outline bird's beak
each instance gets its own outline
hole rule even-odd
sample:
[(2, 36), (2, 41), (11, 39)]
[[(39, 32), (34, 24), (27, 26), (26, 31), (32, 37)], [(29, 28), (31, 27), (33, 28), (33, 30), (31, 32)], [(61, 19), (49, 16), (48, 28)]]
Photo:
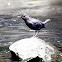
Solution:
[(21, 15), (17, 15), (18, 18), (21, 18)]

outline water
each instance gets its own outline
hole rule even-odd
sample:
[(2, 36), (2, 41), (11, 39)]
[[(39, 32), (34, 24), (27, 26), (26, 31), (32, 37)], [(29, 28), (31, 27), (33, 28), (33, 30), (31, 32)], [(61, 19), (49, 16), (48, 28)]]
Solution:
[[(1, 13), (1, 10), (0, 10), (0, 14), (1, 14), (2, 12), (3, 14), (1, 15), (0, 16), (0, 62), (13, 62), (10, 58), (11, 56), (9, 50), (9, 46), (18, 40), (23, 39), (28, 37), (28, 38), (32, 36), (34, 33), (34, 31), (33, 31), (27, 27), (22, 19), (16, 17), (16, 15), (17, 15), (23, 12), (27, 12), (30, 16), (31, 14), (31, 17), (38, 18), (40, 21), (42, 18), (43, 21), (48, 18), (51, 18), (51, 21), (47, 23), (46, 28), (40, 30), (39, 34), (38, 35), (39, 38), (45, 40), (46, 42), (50, 42), (54, 45), (55, 45), (58, 50), (61, 51), (61, 53), (57, 52), (55, 53), (57, 54), (56, 58), (54, 54), (53, 56), (55, 57), (51, 58), (54, 60), (58, 60), (55, 62), (59, 61), (57, 62), (61, 62), (62, 60), (62, 21), (61, 10), (62, 10), (60, 5), (59, 3), (59, 6), (55, 6), (57, 5), (55, 4), (53, 5), (55, 5), (54, 7), (51, 3), (52, 6), (48, 6), (48, 4), (45, 4), (47, 2), (43, 1), (42, 1), (44, 4), (45, 5), (41, 5), (41, 2), (38, 6), (38, 4), (35, 5), (33, 2), (27, 3), (28, 4), (25, 8), (25, 5), (21, 7), (16, 6), (18, 7), (15, 9), (13, 8), (10, 10), (11, 9), (7, 10), (5, 9), (4, 11), (3, 9)], [(43, 12), (45, 10), (49, 10), (44, 13), (45, 12)], [(16, 7), (15, 3), (14, 6)], [(50, 12), (49, 14), (46, 13)], [(52, 3), (54, 2), (52, 1), (51, 1)], [(52, 13), (51, 10), (50, 9), (52, 9)], [(40, 12), (41, 10), (42, 10), (42, 12)], [(48, 15), (47, 17), (45, 16)], [(58, 2), (56, 3), (58, 4)], [(59, 7), (60, 6), (60, 8), (57, 7)], [(20, 2), (19, 3), (20, 5)]]

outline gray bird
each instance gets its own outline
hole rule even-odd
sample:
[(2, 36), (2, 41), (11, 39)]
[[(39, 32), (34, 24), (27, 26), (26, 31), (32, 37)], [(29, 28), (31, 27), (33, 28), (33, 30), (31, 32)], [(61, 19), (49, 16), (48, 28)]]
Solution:
[(33, 18), (26, 14), (20, 14), (22, 15), (18, 17), (20, 17), (24, 20), (26, 24), (30, 29), (35, 30), (35, 35), (32, 36), (37, 36), (37, 34), (38, 34), (40, 29), (45, 28), (45, 24), (49, 21), (51, 20), (49, 19), (47, 19), (43, 22), (37, 19)]

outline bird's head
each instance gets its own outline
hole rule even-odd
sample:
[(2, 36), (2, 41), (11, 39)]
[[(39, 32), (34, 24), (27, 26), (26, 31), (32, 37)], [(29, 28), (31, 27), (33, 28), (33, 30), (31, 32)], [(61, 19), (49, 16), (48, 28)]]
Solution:
[(21, 18), (26, 20), (29, 19), (29, 15), (25, 14), (21, 14)]
[(17, 17), (24, 19), (22, 20), (28, 20), (30, 18), (29, 15), (25, 14), (22, 14)]

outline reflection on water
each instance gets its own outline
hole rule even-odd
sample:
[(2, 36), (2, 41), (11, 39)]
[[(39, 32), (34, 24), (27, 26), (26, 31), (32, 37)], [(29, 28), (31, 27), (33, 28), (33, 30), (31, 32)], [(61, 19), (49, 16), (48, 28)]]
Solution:
[[(18, 40), (25, 38), (30, 37), (34, 34), (34, 31), (30, 30), (25, 24), (23, 20), (21, 20), (16, 17), (14, 17), (10, 15), (1, 15), (0, 18), (0, 60), (1, 58), (0, 62), (10, 62), (11, 60), (10, 59), (10, 55), (8, 47), (13, 43)], [(51, 20), (46, 26), (46, 28), (40, 30), (40, 32), (38, 36), (39, 38), (45, 40), (45, 41), (53, 43), (57, 48), (58, 49), (61, 51), (62, 51), (62, 18), (55, 18), (51, 19)], [(41, 15), (40, 17), (34, 17), (36, 18), (40, 18), (38, 19), (42, 20), (40, 19), (45, 20), (45, 18), (41, 18)]]

